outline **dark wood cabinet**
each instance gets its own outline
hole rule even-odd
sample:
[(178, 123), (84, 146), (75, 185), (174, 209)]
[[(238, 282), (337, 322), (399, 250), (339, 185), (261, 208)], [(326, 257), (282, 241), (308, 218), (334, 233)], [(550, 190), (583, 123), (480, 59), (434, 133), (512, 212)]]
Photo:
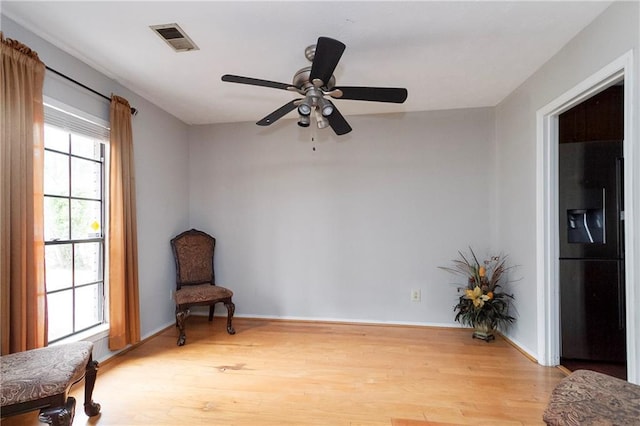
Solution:
[(559, 143), (614, 140), (622, 140), (624, 136), (624, 86), (619, 85), (608, 88), (560, 115), (559, 124)]

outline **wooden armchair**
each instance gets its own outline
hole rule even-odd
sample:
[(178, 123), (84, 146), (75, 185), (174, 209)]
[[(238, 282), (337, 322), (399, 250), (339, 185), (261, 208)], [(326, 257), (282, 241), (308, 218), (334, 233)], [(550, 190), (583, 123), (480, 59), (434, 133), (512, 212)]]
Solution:
[(200, 230), (192, 229), (179, 234), (171, 240), (171, 244), (176, 264), (176, 290), (175, 294), (176, 308), (176, 325), (179, 329), (180, 334), (177, 343), (179, 347), (185, 344), (186, 336), (184, 331), (186, 319), (190, 313), (189, 308), (193, 306), (209, 306), (209, 321), (212, 321), (213, 317), (215, 304), (221, 302), (227, 307), (227, 333), (236, 334), (231, 322), (236, 308), (232, 300), (233, 292), (227, 288), (216, 285), (213, 261), (216, 239)]

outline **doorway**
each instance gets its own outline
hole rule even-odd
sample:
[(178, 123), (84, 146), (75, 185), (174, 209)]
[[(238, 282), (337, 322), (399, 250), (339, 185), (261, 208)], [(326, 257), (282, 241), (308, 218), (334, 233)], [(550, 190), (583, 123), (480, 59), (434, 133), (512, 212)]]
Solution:
[(558, 115), (558, 223), (560, 319), (560, 364), (571, 371), (583, 368), (602, 372), (626, 380), (626, 357), (625, 282), (623, 142), (624, 136), (624, 81), (621, 80)]
[(637, 208), (640, 185), (634, 177), (640, 170), (640, 160), (638, 140), (634, 132), (639, 120), (632, 112), (636, 81), (634, 67), (634, 51), (628, 51), (539, 109), (536, 114), (537, 141), (536, 158), (536, 231), (537, 323), (537, 359), (539, 364), (547, 366), (560, 366), (560, 311), (558, 222), (558, 159), (559, 115), (587, 99), (624, 79), (624, 135), (623, 148), (625, 164), (624, 171), (625, 222), (625, 269), (627, 376), (628, 382), (640, 384), (640, 324), (637, 320), (640, 314), (640, 283), (636, 278), (640, 272), (640, 264), (634, 242), (634, 230), (640, 222), (640, 212)]

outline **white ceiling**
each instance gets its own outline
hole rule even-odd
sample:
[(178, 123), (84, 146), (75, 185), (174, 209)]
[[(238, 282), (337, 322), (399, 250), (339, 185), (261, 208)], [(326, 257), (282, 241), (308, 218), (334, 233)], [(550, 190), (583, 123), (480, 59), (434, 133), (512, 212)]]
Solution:
[[(517, 87), (611, 3), (594, 1), (546, 2), (427, 1), (353, 2), (261, 1), (257, 2), (111, 1), (33, 2), (3, 0), (1, 12), (10, 18), (90, 65), (189, 124), (199, 124), (258, 120), (292, 99), (294, 94), (282, 90), (221, 82), (220, 77), (226, 73), (289, 83), (297, 70), (309, 64), (303, 50), (321, 35), (341, 40), (347, 47), (334, 74), (338, 85), (407, 87), (409, 96), (403, 105), (343, 100), (334, 102), (344, 115), (494, 106)], [(201, 49), (177, 54), (150, 29), (149, 25), (178, 23)]]

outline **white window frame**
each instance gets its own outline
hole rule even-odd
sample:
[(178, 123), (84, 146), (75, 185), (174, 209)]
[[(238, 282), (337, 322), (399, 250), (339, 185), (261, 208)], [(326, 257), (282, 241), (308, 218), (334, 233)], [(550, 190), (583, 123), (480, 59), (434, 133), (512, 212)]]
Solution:
[[(43, 98), (45, 109), (52, 108), (60, 111), (72, 117), (74, 122), (70, 124), (82, 125), (82, 121), (89, 123), (89, 126), (99, 126), (106, 132), (103, 134), (104, 144), (104, 160), (103, 165), (104, 169), (103, 200), (104, 217), (103, 232), (104, 267), (103, 276), (103, 320), (101, 324), (57, 340), (52, 344), (55, 345), (84, 340), (96, 341), (103, 338), (108, 337), (109, 329), (109, 267), (109, 245), (108, 240), (109, 230), (108, 226), (109, 220), (109, 139), (110, 125), (108, 121), (85, 112), (45, 95)], [(56, 125), (58, 124), (47, 122), (47, 115), (45, 112), (45, 124)]]

